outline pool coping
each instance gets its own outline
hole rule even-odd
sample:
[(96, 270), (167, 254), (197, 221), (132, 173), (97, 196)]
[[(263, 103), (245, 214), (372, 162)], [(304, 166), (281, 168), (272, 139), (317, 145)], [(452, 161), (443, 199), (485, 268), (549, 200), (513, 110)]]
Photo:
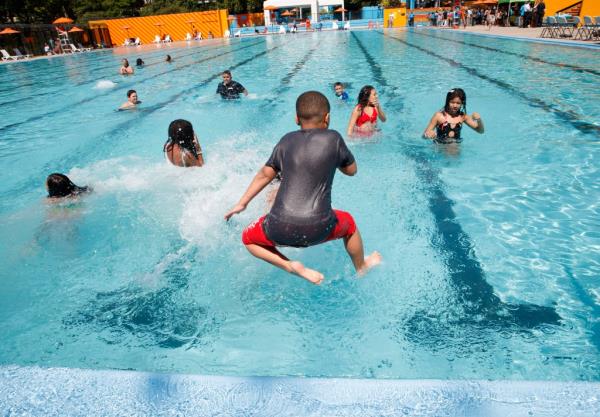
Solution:
[(97, 415), (110, 416), (136, 415), (233, 416), (373, 416), (470, 416), (474, 417), (537, 416), (600, 416), (600, 382), (554, 381), (414, 380), (280, 377), (239, 377), (174, 374), (131, 371), (27, 367), (4, 365), (0, 367), (0, 414), (37, 416), (56, 415), (81, 416)]
[[(535, 38), (529, 37), (498, 34), (489, 34), (471, 31), (463, 31), (450, 32), (453, 33), (458, 33), (500, 39), (505, 39), (525, 41), (550, 45), (566, 46), (586, 49), (599, 50), (600, 48), (600, 44), (592, 43), (590, 44), (577, 41), (564, 41), (548, 38)], [(450, 30), (449, 29), (426, 27), (421, 27), (417, 28), (410, 28), (413, 30), (427, 30), (444, 32)]]

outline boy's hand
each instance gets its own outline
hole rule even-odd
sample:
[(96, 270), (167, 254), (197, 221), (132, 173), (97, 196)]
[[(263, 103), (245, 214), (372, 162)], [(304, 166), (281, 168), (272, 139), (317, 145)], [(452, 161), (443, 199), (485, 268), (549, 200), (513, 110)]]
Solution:
[(435, 130), (426, 130), (423, 135), (426, 138), (431, 139), (435, 139), (437, 136), (437, 134)]
[(224, 217), (224, 218), (227, 222), (234, 214), (237, 214), (245, 210), (246, 209), (246, 205), (238, 204), (232, 208)]

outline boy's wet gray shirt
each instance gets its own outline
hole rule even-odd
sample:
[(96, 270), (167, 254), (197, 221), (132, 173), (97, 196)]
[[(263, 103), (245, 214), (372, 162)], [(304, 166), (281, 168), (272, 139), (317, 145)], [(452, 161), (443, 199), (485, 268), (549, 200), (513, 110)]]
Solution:
[(277, 244), (289, 246), (308, 246), (324, 241), (337, 222), (331, 206), (331, 188), (336, 169), (349, 166), (356, 160), (347, 147), (342, 137), (337, 131), (328, 129), (308, 129), (291, 132), (285, 135), (275, 147), (266, 165), (281, 173), (282, 179), (278, 193), (272, 208), (265, 220), (264, 227), (267, 237)]

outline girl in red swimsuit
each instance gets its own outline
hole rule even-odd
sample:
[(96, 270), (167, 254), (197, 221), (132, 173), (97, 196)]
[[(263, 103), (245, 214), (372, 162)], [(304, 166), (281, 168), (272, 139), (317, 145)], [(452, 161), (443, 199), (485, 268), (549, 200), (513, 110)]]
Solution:
[(376, 131), (378, 118), (384, 123), (387, 118), (378, 100), (377, 92), (373, 86), (368, 85), (361, 88), (358, 98), (358, 103), (355, 107), (350, 118), (347, 130), (347, 135), (361, 137), (370, 136)]

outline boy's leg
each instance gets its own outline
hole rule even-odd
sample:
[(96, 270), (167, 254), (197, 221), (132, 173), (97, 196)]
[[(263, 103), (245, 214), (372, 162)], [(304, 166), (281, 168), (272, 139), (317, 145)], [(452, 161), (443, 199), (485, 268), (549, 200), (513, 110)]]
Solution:
[(242, 241), (248, 250), (252, 255), (286, 271), (297, 275), (315, 284), (320, 284), (324, 277), (320, 272), (307, 268), (301, 263), (297, 261), (291, 261), (277, 250), (273, 242), (269, 240), (265, 234), (262, 226), (265, 215), (249, 226), (242, 232)]
[(277, 250), (275, 247), (268, 247), (255, 244), (245, 244), (246, 248), (252, 255), (288, 272), (299, 276), (317, 285), (323, 281), (324, 277), (320, 272), (306, 267), (299, 261), (291, 261)]
[(362, 239), (359, 231), (350, 213), (339, 210), (333, 210), (336, 216), (338, 221), (334, 229), (327, 240), (343, 238), (345, 247), (352, 261), (357, 272), (362, 275), (367, 272), (367, 270), (381, 262), (381, 255), (375, 251), (365, 258), (364, 255), (364, 249)]

